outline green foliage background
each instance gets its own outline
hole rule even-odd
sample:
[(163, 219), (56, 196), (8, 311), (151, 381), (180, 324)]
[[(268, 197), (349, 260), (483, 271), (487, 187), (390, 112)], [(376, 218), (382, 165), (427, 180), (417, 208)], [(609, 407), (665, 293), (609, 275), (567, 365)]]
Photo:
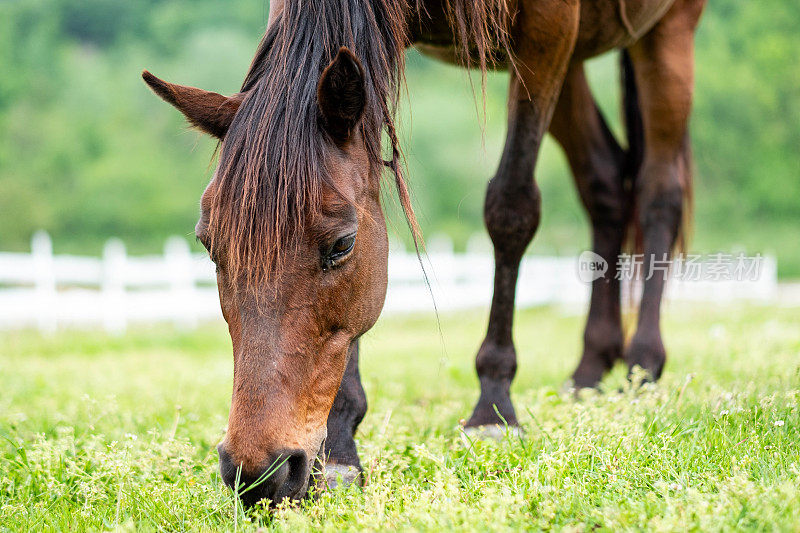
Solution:
[[(32, 232), (43, 227), (53, 235), (57, 252), (98, 253), (107, 237), (121, 236), (132, 252), (157, 251), (169, 234), (191, 235), (201, 191), (210, 176), (214, 143), (185, 128), (179, 115), (148, 92), (138, 75), (143, 67), (173, 81), (229, 93), (237, 90), (265, 26), (267, 0), (214, 1), (208, 0), (4, 0), (0, 7), (0, 250), (27, 250)], [(734, 249), (777, 254), (782, 276), (800, 276), (800, 66), (795, 57), (800, 47), (800, 3), (776, 0), (767, 10), (757, 2), (714, 0), (708, 6), (698, 37), (696, 105), (692, 128), (697, 169), (694, 249), (703, 252)], [(465, 72), (409, 53), (408, 92), (402, 111), (402, 132), (417, 209), (426, 235), (445, 232), (462, 248), (471, 234), (482, 230), (482, 193), (496, 163), (503, 140), (506, 75), (497, 73), (489, 78), (485, 123)], [(573, 253), (588, 245), (586, 223), (560, 151), (548, 141), (537, 172), (544, 197), (543, 222), (532, 253)], [(612, 55), (592, 62), (591, 75), (596, 96), (618, 130), (616, 59)], [(391, 214), (399, 239), (406, 234), (399, 216)]]

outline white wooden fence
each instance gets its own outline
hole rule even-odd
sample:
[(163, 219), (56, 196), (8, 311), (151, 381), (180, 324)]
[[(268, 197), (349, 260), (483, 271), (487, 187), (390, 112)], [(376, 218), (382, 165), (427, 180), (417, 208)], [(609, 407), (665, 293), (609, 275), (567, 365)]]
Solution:
[[(0, 329), (36, 327), (46, 333), (61, 327), (102, 327), (111, 333), (121, 333), (130, 323), (149, 323), (170, 321), (182, 328), (192, 328), (202, 322), (221, 319), (214, 268), (206, 254), (192, 254), (186, 240), (179, 237), (168, 238), (161, 256), (128, 256), (122, 242), (114, 238), (107, 242), (102, 258), (53, 254), (52, 242), (47, 233), (39, 232), (33, 237), (31, 253), (0, 253)], [(393, 245), (389, 260), (389, 286), (384, 313), (433, 311), (435, 301), (440, 312), (488, 306), (492, 295), (493, 259), (486, 244), (469, 246), (467, 253), (455, 254), (451, 243), (444, 238), (433, 238), (429, 244), (425, 260), (430, 286), (426, 285), (417, 256)], [(588, 300), (590, 286), (578, 279), (576, 258), (531, 256), (525, 258), (521, 267), (517, 301), (519, 307), (558, 303), (579, 310)], [(775, 259), (765, 258), (758, 279), (744, 282), (680, 282), (668, 284), (668, 297), (700, 300), (771, 299), (777, 290)]]

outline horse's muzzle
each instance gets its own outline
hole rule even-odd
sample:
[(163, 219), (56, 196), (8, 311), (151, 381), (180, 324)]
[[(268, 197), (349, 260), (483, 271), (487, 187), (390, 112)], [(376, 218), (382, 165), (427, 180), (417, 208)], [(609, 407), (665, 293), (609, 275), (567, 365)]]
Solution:
[(234, 460), (221, 443), (217, 448), (219, 456), (220, 472), (223, 480), (227, 486), (235, 490), (245, 506), (252, 506), (263, 499), (269, 499), (274, 506), (286, 498), (293, 499), (300, 499), (307, 489), (309, 478), (309, 462), (306, 452), (298, 449), (292, 450), (283, 450), (275, 455), (266, 462), (267, 466), (256, 473), (246, 472)]

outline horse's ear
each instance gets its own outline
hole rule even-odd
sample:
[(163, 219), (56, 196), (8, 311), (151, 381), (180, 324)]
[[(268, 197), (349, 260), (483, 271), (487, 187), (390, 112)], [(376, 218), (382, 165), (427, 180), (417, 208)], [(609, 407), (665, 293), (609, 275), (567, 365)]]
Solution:
[(322, 119), (322, 125), (336, 143), (343, 144), (349, 140), (364, 111), (366, 95), (364, 72), (360, 62), (350, 50), (344, 47), (339, 50), (336, 57), (323, 72), (317, 90), (318, 104)]
[(173, 84), (160, 79), (145, 70), (142, 74), (142, 78), (156, 94), (182, 112), (192, 125), (217, 138), (222, 139), (225, 135), (244, 97), (242, 92), (229, 97), (195, 88)]

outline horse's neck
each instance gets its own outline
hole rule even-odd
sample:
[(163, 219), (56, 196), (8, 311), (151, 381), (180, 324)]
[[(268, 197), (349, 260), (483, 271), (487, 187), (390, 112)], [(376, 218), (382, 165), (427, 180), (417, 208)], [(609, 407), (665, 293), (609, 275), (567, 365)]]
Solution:
[[(408, 2), (408, 10), (409, 16), (408, 25), (411, 43), (420, 42), (437, 43), (452, 42), (453, 37), (446, 13), (446, 2), (442, 0), (400, 0)], [(286, 0), (270, 0), (269, 7), (267, 30), (271, 27), (283, 10)]]

